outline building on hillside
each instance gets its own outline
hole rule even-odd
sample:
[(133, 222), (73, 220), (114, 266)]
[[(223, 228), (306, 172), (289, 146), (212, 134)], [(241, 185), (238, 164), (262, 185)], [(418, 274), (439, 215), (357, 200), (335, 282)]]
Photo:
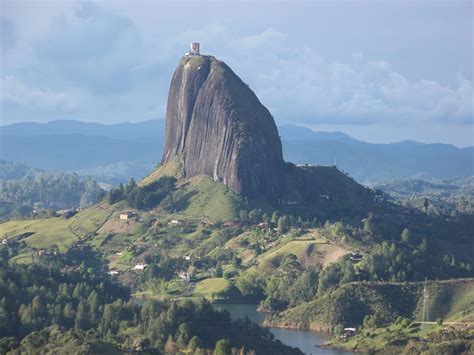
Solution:
[(2, 245), (6, 245), (4, 246), (8, 245), (8, 239), (3, 239), (2, 241)]
[(178, 275), (181, 279), (187, 282), (189, 282), (191, 278), (191, 274), (188, 272), (180, 272)]
[(143, 263), (140, 263), (136, 264), (133, 268), (133, 270), (144, 270), (147, 266), (147, 264)]
[(348, 338), (353, 336), (356, 335), (356, 328), (350, 327), (346, 327), (348, 328), (344, 328), (344, 331), (343, 338)]
[(120, 213), (119, 218), (121, 220), (128, 220), (137, 216), (137, 213), (132, 211), (127, 211)]
[(119, 271), (115, 269), (111, 269), (108, 273), (109, 275), (114, 276), (119, 274)]
[(240, 223), (236, 221), (225, 221), (223, 224), (224, 227), (232, 227), (230, 228), (236, 227), (240, 227)]
[(183, 222), (179, 220), (170, 220), (168, 224), (171, 226), (180, 226)]
[(363, 255), (358, 252), (351, 252), (350, 260), (351, 259), (353, 261), (359, 262), (360, 261), (363, 259)]

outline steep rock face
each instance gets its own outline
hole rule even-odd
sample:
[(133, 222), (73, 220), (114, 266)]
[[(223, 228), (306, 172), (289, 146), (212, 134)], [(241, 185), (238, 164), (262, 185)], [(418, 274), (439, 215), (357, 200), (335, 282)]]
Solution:
[(281, 143), (275, 123), (271, 115), (248, 86), (224, 63), (210, 56), (183, 57), (174, 73), (169, 94), (166, 119), (165, 147), (162, 160), (162, 165), (175, 159), (184, 159), (184, 172), (187, 177), (203, 174), (225, 183), (229, 188), (247, 197), (265, 196), (273, 203), (277, 202), (281, 190), (284, 165)]

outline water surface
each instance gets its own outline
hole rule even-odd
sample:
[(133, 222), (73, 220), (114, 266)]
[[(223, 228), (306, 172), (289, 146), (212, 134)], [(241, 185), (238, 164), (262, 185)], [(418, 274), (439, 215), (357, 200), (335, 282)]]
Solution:
[[(308, 330), (301, 330), (277, 328), (269, 328), (270, 332), (274, 334), (275, 338), (287, 345), (298, 348), (306, 354), (319, 355), (345, 355), (352, 354), (354, 353), (330, 349), (319, 348), (318, 345), (324, 344), (325, 340), (322, 333)], [(244, 318), (246, 316), (253, 322), (261, 325), (265, 319), (265, 313), (256, 311), (256, 305), (248, 304), (214, 304), (214, 309), (227, 310), (233, 319)]]

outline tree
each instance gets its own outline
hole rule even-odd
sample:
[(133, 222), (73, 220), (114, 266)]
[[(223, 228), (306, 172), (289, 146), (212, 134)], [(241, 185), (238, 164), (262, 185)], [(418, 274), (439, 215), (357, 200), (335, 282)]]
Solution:
[(278, 223), (277, 227), (280, 234), (282, 234), (286, 233), (289, 227), (289, 218), (286, 214), (278, 219)]
[(164, 348), (164, 352), (167, 354), (177, 354), (179, 350), (177, 345), (174, 341), (172, 336), (171, 334), (169, 335)]
[(247, 222), (249, 218), (247, 210), (240, 210), (239, 215), (241, 221), (246, 222)]
[(89, 312), (87, 304), (82, 298), (77, 308), (75, 322), (74, 326), (76, 330), (80, 330), (81, 329), (85, 330), (89, 328)]
[(258, 272), (255, 270), (250, 269), (237, 277), (236, 284), (237, 287), (243, 295), (261, 296), (262, 292), (262, 283), (263, 281)]
[(369, 234), (373, 234), (372, 218), (369, 215), (369, 217), (362, 220), (363, 224), (363, 228), (364, 232), (368, 233)]
[(261, 210), (257, 209), (252, 209), (249, 213), (248, 215), (250, 222), (254, 223), (258, 223), (260, 221), (261, 215)]
[(191, 330), (189, 324), (185, 323), (183, 323), (179, 325), (178, 331), (176, 335), (176, 341), (177, 345), (181, 348), (185, 348), (187, 345), (191, 335)]
[(276, 211), (274, 212), (273, 213), (271, 217), (271, 222), (273, 225), (277, 225), (278, 221), (280, 217), (279, 213)]
[(221, 339), (217, 341), (215, 346), (214, 355), (229, 355), (232, 353), (231, 344), (229, 339)]
[(410, 244), (411, 240), (411, 233), (409, 229), (408, 228), (404, 228), (402, 232), (401, 237), (402, 242), (406, 244)]
[(423, 206), (426, 213), (427, 212), (429, 205), (429, 201), (426, 197), (423, 202)]
[(316, 292), (316, 282), (315, 284), (316, 275), (306, 271), (301, 274), (291, 286), (288, 291), (289, 302), (291, 306), (295, 306), (303, 302), (308, 301), (312, 299)]
[(201, 343), (198, 337), (197, 336), (193, 336), (190, 340), (188, 346), (188, 350), (192, 353), (194, 353), (196, 350), (197, 349), (201, 347)]
[(344, 326), (341, 324), (339, 324), (335, 326), (333, 331), (335, 336), (338, 337), (342, 336), (344, 332)]

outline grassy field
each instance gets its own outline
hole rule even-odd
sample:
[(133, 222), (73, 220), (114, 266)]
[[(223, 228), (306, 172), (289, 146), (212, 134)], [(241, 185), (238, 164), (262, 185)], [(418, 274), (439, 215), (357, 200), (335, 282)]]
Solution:
[(337, 260), (342, 256), (348, 253), (349, 251), (340, 246), (321, 241), (303, 240), (293, 240), (275, 250), (272, 250), (265, 254), (259, 264), (259, 269), (266, 271), (271, 271), (278, 262), (279, 258), (290, 253), (296, 255), (301, 265), (307, 267), (319, 264), (326, 266)]
[(229, 282), (223, 278), (209, 278), (202, 281), (198, 282), (193, 292), (193, 296), (204, 297), (208, 299), (213, 299), (216, 294), (225, 290), (229, 286)]
[[(30, 220), (13, 220), (0, 224), (0, 239), (6, 238), (8, 239), (24, 240), (29, 248), (45, 249), (57, 245), (60, 252), (66, 252), (70, 246), (79, 240), (96, 231), (107, 219), (111, 213), (112, 210), (97, 206), (80, 212), (74, 216), (68, 219), (60, 217)], [(24, 250), (21, 254), (15, 257), (13, 260), (21, 263), (27, 263), (31, 261), (31, 250)]]
[(188, 179), (179, 189), (176, 194), (176, 205), (178, 209), (177, 213), (187, 218), (201, 218), (208, 219), (212, 221), (219, 221), (232, 220), (237, 217), (243, 202), (240, 196), (230, 190), (222, 183), (217, 183), (207, 176), (201, 175)]
[(164, 165), (160, 165), (155, 168), (151, 173), (140, 181), (138, 185), (143, 186), (149, 184), (157, 180), (161, 177), (166, 176), (173, 176), (177, 178), (182, 177), (183, 171), (183, 163), (184, 163), (182, 159), (177, 159), (170, 161)]

